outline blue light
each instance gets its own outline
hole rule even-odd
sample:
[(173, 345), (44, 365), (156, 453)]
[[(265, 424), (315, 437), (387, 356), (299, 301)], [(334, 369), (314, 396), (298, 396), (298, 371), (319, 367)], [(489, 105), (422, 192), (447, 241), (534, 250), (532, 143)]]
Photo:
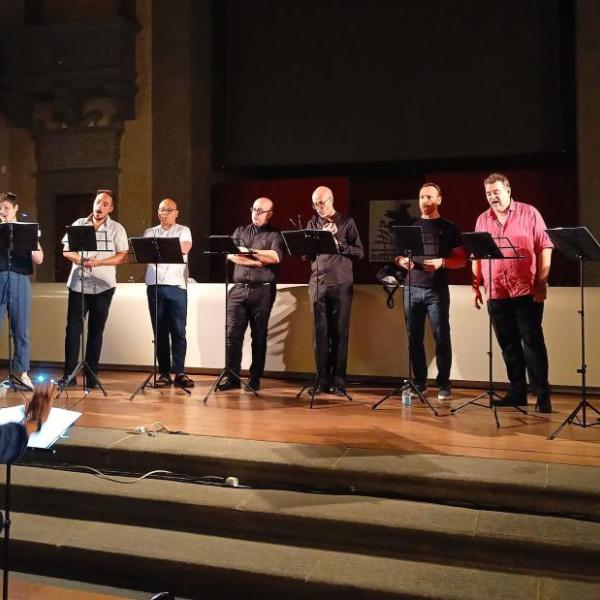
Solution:
[(43, 374), (39, 374), (35, 376), (35, 381), (38, 383), (44, 383), (47, 379), (47, 375)]

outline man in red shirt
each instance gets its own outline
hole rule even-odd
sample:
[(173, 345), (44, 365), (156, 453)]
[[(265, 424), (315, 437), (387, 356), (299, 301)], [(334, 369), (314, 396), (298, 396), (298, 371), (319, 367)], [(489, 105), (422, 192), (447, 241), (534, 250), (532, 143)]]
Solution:
[[(507, 238), (524, 259), (493, 260), (491, 267), (491, 281), (488, 281), (488, 261), (472, 261), (473, 272), (472, 293), (474, 307), (479, 309), (483, 302), (480, 287), (483, 279), (486, 292), (488, 309), (498, 342), (501, 348), (510, 384), (510, 391), (502, 400), (495, 402), (496, 406), (527, 406), (526, 369), (528, 374), (532, 393), (537, 395), (536, 412), (552, 413), (548, 373), (548, 360), (542, 327), (543, 310), (547, 292), (547, 280), (551, 263), (552, 243), (545, 231), (546, 227), (543, 219), (537, 209), (530, 205), (512, 200), (509, 180), (503, 174), (493, 173), (484, 180), (485, 194), (491, 208), (480, 215), (475, 226), (476, 231), (488, 232), (495, 238)], [(502, 250), (505, 256), (510, 257), (512, 251)], [(509, 245), (500, 240), (499, 246)]]

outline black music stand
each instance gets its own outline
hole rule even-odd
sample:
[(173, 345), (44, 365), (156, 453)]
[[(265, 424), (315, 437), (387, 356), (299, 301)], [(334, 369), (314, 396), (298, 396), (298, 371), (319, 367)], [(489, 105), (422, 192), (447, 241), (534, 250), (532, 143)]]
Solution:
[[(600, 419), (596, 418), (594, 422), (588, 423), (587, 418), (587, 408), (600, 415), (600, 411), (590, 404), (587, 399), (587, 388), (586, 377), (587, 373), (585, 331), (584, 292), (584, 276), (583, 261), (600, 261), (600, 244), (586, 227), (572, 227), (570, 228), (561, 228), (547, 229), (546, 232), (556, 247), (561, 251), (566, 258), (578, 261), (579, 271), (580, 301), (580, 308), (578, 312), (580, 316), (581, 366), (577, 371), (581, 376), (581, 399), (575, 408), (559, 426), (551, 434), (547, 439), (554, 439), (567, 424), (574, 424), (585, 428), (600, 424)], [(582, 417), (577, 416), (581, 410)]]
[[(179, 237), (164, 237), (150, 236), (148, 237), (133, 237), (129, 238), (130, 243), (133, 250), (134, 259), (137, 264), (153, 264), (155, 273), (154, 284), (154, 312), (151, 316), (154, 336), (153, 343), (154, 348), (153, 355), (153, 369), (130, 397), (130, 401), (147, 387), (157, 388), (156, 384), (158, 371), (157, 366), (157, 351), (159, 324), (158, 319), (158, 264), (183, 264), (184, 261)], [(188, 395), (192, 395), (190, 391), (175, 381), (172, 383)]]
[[(465, 248), (472, 259), (488, 261), (488, 281), (491, 290), (492, 282), (491, 266), (493, 260), (521, 259), (517, 250), (507, 237), (499, 237), (495, 239), (505, 241), (507, 246), (498, 246), (489, 232), (468, 232), (461, 234)], [(450, 410), (452, 415), (467, 406), (472, 405), (492, 410), (496, 425), (499, 429), (500, 425), (497, 413), (497, 409), (494, 400), (503, 400), (493, 388), (493, 356), (492, 323), (491, 316), (488, 309), (488, 390), (468, 401)], [(502, 249), (512, 252), (513, 256), (504, 256)], [(488, 398), (488, 404), (479, 403), (479, 399)], [(513, 407), (522, 413), (527, 414), (524, 410), (517, 406)], [(488, 299), (492, 295), (488, 293)]]
[[(318, 255), (339, 254), (339, 250), (334, 237), (331, 231), (311, 229), (300, 230), (290, 230), (281, 232), (285, 244), (289, 254), (294, 256), (308, 257), (316, 263), (316, 277), (315, 302), (313, 306), (313, 316), (315, 332), (319, 330), (319, 312), (318, 308), (319, 288), (319, 270)], [(311, 397), (309, 408), (313, 407), (314, 399), (318, 384), (317, 346), (315, 334), (314, 337), (315, 373), (304, 385), (295, 397), (299, 399), (305, 389), (310, 386), (309, 391)], [(351, 401), (352, 399), (347, 392), (343, 391), (344, 396)]]
[[(394, 226), (393, 228), (398, 256), (405, 256), (409, 261), (409, 265), (417, 257), (437, 256), (437, 253), (431, 254), (426, 254), (425, 245), (433, 245), (424, 241), (424, 233), (421, 226)], [(419, 397), (422, 403), (426, 404), (436, 417), (440, 415), (414, 382), (412, 362), (412, 354), (410, 340), (410, 317), (404, 306), (405, 322), (407, 333), (408, 361), (408, 377), (402, 380), (402, 384), (388, 393), (380, 400), (372, 406), (373, 411), (377, 409), (380, 405), (392, 396), (401, 395), (404, 390), (409, 389), (411, 394)], [(412, 268), (408, 268), (405, 280), (405, 291), (408, 295), (408, 305), (410, 312), (412, 294), (411, 277)]]
[[(59, 387), (59, 392), (56, 397), (57, 399), (68, 388), (70, 383), (77, 375), (81, 371), (85, 369), (83, 376), (82, 389), (84, 396), (90, 392), (87, 386), (88, 377), (91, 377), (95, 383), (101, 390), (104, 396), (108, 396), (103, 386), (96, 373), (93, 373), (85, 359), (85, 332), (84, 328), (85, 320), (85, 296), (84, 292), (85, 286), (85, 269), (83, 266), (84, 257), (82, 253), (98, 251), (98, 242), (97, 235), (103, 232), (97, 232), (93, 225), (73, 225), (66, 227), (67, 243), (70, 252), (79, 252), (80, 264), (80, 277), (81, 311), (80, 317), (81, 323), (80, 346), (80, 360), (73, 370), (68, 376), (63, 385)], [(99, 241), (107, 245), (109, 241), (105, 238)]]
[(259, 396), (256, 390), (243, 381), (237, 373), (227, 366), (227, 340), (228, 308), (229, 304), (228, 293), (229, 278), (228, 267), (228, 256), (233, 254), (238, 255), (252, 256), (252, 253), (240, 247), (241, 240), (225, 235), (208, 235), (209, 250), (204, 252), (205, 254), (222, 255), (224, 259), (225, 279), (224, 283), (225, 305), (224, 348), (224, 366), (218, 377), (213, 383), (203, 400), (205, 404), (213, 391), (219, 391), (218, 386), (225, 376), (235, 378), (245, 390), (254, 394), (254, 396)]
[(3, 381), (3, 386), (8, 389), (13, 389), (23, 394), (25, 390), (30, 390), (13, 371), (13, 354), (12, 323), (11, 304), (12, 300), (11, 287), (11, 273), (12, 261), (15, 251), (22, 254), (38, 250), (39, 228), (37, 223), (24, 223), (12, 222), (0, 224), (0, 251), (6, 251), (7, 259), (7, 302), (8, 338), (8, 362), (9, 368), (7, 378)]

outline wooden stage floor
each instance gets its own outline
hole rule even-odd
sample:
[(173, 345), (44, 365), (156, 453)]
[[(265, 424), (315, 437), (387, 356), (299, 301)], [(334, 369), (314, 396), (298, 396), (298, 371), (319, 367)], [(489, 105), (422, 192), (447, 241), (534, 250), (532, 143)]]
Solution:
[[(109, 396), (105, 399), (97, 389), (84, 398), (80, 387), (71, 389), (55, 403), (60, 407), (65, 405), (83, 413), (78, 426), (113, 428), (127, 430), (161, 421), (169, 430), (181, 430), (191, 434), (270, 441), (383, 449), (398, 451), (600, 466), (600, 426), (584, 428), (571, 425), (564, 428), (558, 438), (552, 441), (545, 439), (580, 401), (577, 395), (553, 395), (554, 414), (538, 416), (530, 405), (528, 416), (511, 409), (498, 410), (501, 427), (496, 429), (491, 410), (470, 406), (452, 416), (448, 409), (477, 395), (479, 391), (453, 388), (454, 399), (449, 403), (436, 400), (436, 390), (430, 390), (428, 397), (442, 416), (438, 417), (418, 401), (410, 408), (402, 407), (399, 397), (391, 398), (376, 411), (371, 408), (391, 388), (368, 386), (350, 387), (353, 401), (327, 395), (318, 397), (312, 410), (308, 408), (309, 398), (306, 394), (296, 400), (300, 386), (297, 381), (264, 379), (259, 399), (247, 392), (233, 391), (211, 395), (206, 403), (202, 402), (215, 376), (193, 375), (196, 386), (189, 397), (177, 389), (147, 390), (130, 401), (130, 395), (146, 376), (140, 372), (111, 371), (100, 374)], [(21, 399), (13, 392), (9, 392), (2, 401), (4, 405), (17, 404)], [(590, 397), (591, 404), (600, 410), (600, 397)], [(597, 415), (589, 410), (588, 419)]]

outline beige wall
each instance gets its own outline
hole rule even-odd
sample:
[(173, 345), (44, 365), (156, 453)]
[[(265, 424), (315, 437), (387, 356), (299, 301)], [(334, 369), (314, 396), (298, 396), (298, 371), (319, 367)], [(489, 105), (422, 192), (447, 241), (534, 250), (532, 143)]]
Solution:
[[(348, 373), (355, 377), (404, 377), (407, 372), (406, 339), (401, 302), (392, 310), (385, 307), (385, 293), (377, 285), (356, 285), (352, 310)], [(270, 322), (266, 370), (276, 374), (311, 372), (314, 368), (311, 337), (311, 319), (306, 285), (280, 285)], [(106, 328), (101, 362), (108, 365), (149, 367), (152, 363), (152, 334), (148, 312), (145, 284), (118, 284)], [(576, 369), (580, 367), (579, 306), (578, 288), (552, 288), (545, 308), (544, 327), (550, 359), (550, 379), (553, 386), (577, 386), (580, 382)], [(188, 347), (186, 366), (192, 369), (222, 369), (224, 357), (224, 286), (220, 284), (190, 284), (187, 331)], [(486, 311), (472, 308), (470, 286), (451, 286), (451, 322), (454, 359), (451, 376), (455, 382), (485, 382), (488, 375), (488, 324)], [(32, 310), (32, 361), (62, 363), (67, 294), (64, 284), (34, 284)], [(588, 384), (600, 389), (600, 338), (592, 333), (600, 330), (600, 289), (592, 288), (586, 294)], [(505, 370), (500, 352), (494, 340), (494, 381), (506, 382)], [(430, 359), (429, 378), (435, 378), (432, 339), (427, 337), (427, 354)], [(247, 335), (245, 342), (243, 367), (248, 368), (250, 360), (250, 341)], [(6, 327), (3, 327), (0, 343), (0, 358), (6, 358)]]

